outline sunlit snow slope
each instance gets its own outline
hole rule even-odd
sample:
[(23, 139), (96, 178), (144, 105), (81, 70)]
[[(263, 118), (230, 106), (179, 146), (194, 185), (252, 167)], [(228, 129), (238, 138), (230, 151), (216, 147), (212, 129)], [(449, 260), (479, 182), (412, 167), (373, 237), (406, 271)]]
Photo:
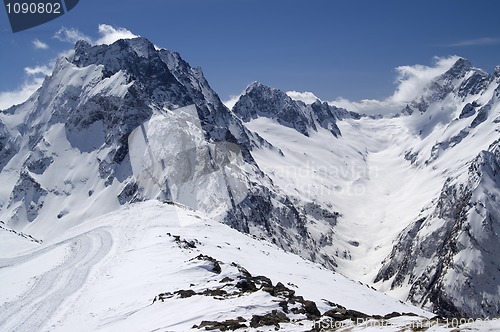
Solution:
[[(372, 289), (275, 247), (271, 244), (240, 233), (185, 207), (150, 201), (130, 205), (98, 218), (89, 220), (47, 243), (27, 246), (24, 250), (18, 247), (2, 253), (0, 259), (0, 278), (3, 282), (0, 297), (0, 329), (4, 331), (35, 331), (39, 330), (64, 331), (185, 331), (204, 321), (222, 321), (243, 317), (249, 323), (254, 315), (264, 315), (274, 310), (283, 311), (279, 304), (284, 298), (263, 289), (241, 292), (236, 284), (250, 275), (268, 277), (274, 286), (282, 282), (282, 292), (293, 291), (307, 300), (314, 301), (321, 314), (339, 305), (371, 315), (384, 315), (394, 311), (402, 313), (410, 312), (426, 318), (433, 315), (411, 306), (403, 304)], [(307, 313), (292, 314), (290, 310), (290, 321), (280, 323), (282, 331), (302, 331), (304, 327), (312, 329), (314, 319)], [(10, 241), (26, 245), (27, 239), (1, 231), (2, 242), (12, 235)], [(201, 294), (206, 290), (218, 290), (218, 292)], [(261, 329), (275, 330), (273, 326)], [(214, 260), (219, 268), (215, 269)]]

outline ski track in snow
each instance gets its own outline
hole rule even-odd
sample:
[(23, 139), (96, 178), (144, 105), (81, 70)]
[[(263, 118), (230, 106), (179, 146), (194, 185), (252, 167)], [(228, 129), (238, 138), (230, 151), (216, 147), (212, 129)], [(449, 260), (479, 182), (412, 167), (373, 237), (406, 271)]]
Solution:
[(11, 259), (0, 260), (0, 268), (8, 266), (12, 263), (21, 264), (35, 258), (64, 244), (69, 244), (70, 252), (63, 263), (40, 276), (33, 287), (15, 301), (0, 306), (0, 331), (35, 331), (42, 330), (48, 321), (62, 305), (64, 300), (79, 290), (84, 284), (93, 266), (103, 259), (111, 249), (113, 241), (110, 233), (104, 228), (98, 228), (30, 254)]

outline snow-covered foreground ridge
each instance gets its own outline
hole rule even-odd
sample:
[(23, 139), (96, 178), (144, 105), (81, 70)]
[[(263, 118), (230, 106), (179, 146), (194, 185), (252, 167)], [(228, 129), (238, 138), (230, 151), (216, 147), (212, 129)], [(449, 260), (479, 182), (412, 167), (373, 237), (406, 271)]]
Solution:
[[(11, 249), (1, 255), (0, 262), (0, 276), (4, 290), (0, 295), (0, 329), (7, 331), (173, 331), (204, 330), (204, 326), (234, 326), (240, 324), (240, 329), (298, 331), (318, 329), (335, 321), (342, 322), (346, 328), (358, 324), (361, 331), (367, 326), (387, 326), (387, 331), (395, 331), (408, 324), (433, 324), (434, 329), (445, 330), (444, 321), (429, 321), (433, 314), (395, 300), (370, 288), (282, 250), (269, 243), (240, 233), (197, 212), (181, 206), (152, 201), (141, 203), (135, 203), (77, 226), (50, 242), (28, 249)], [(2, 233), (2, 240), (16, 242), (28, 241), (11, 233)]]
[[(105, 216), (118, 219), (131, 203), (152, 201), (173, 202), (250, 235), (386, 293), (445, 317), (500, 317), (500, 264), (495, 254), (500, 251), (500, 175), (499, 126), (500, 68), (490, 75), (460, 57), (425, 86), (420, 94), (393, 117), (367, 117), (318, 101), (310, 105), (294, 100), (281, 91), (254, 82), (229, 111), (210, 87), (200, 68), (192, 68), (177, 53), (158, 49), (143, 37), (97, 46), (78, 41), (73, 55), (59, 60), (53, 73), (27, 102), (0, 112), (0, 234), (7, 237), (0, 245), (7, 258), (10, 250), (60, 243), (23, 259), (30, 262), (49, 251), (57, 257), (49, 267), (38, 266), (35, 274), (43, 280), (33, 288), (34, 295), (21, 293), (40, 316), (55, 314), (61, 298), (54, 295), (49, 305), (38, 305), (31, 300), (39, 293), (76, 293), (84, 281), (91, 268), (113, 256), (112, 234), (107, 227), (98, 230), (88, 225)], [(282, 279), (253, 281), (256, 276), (246, 264), (225, 265), (245, 280), (244, 267), (250, 272), (247, 282), (256, 284), (244, 296), (258, 296), (257, 289), (273, 290)], [(90, 228), (67, 243), (67, 231), (80, 225)], [(9, 324), (40, 327), (35, 315), (24, 323), (11, 320)], [(164, 291), (165, 302), (189, 289)], [(213, 288), (193, 291), (213, 294), (222, 292)], [(69, 263), (79, 267), (72, 272), (65, 268)], [(339, 305), (358, 310), (344, 300)], [(307, 310), (301, 301), (295, 311)], [(90, 255), (79, 253), (78, 248), (86, 248)], [(269, 319), (281, 319), (271, 311)], [(301, 268), (290, 272), (300, 276)], [(61, 287), (48, 289), (53, 284)]]

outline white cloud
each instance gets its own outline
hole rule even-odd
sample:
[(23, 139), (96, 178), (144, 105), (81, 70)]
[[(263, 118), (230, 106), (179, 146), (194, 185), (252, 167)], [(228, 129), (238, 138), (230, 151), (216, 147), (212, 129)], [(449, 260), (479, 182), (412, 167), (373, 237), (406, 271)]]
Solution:
[(51, 75), (52, 71), (52, 67), (51, 67), (44, 65), (45, 66), (26, 67), (24, 70), (26, 74), (31, 76), (40, 75), (40, 74), (46, 76)]
[(110, 25), (104, 24), (100, 24), (98, 27), (99, 38), (95, 40), (81, 32), (75, 28), (69, 28), (63, 27), (55, 33), (54, 38), (55, 38), (61, 41), (66, 42), (73, 44), (80, 40), (84, 40), (94, 45), (100, 45), (104, 44), (109, 45), (120, 39), (129, 39), (139, 37), (130, 31), (124, 28), (120, 27), (116, 28)]
[(80, 40), (84, 40), (90, 43), (92, 42), (91, 38), (84, 34), (79, 31), (78, 29), (74, 28), (70, 28), (62, 27), (60, 30), (55, 33), (54, 38), (55, 38), (61, 41), (66, 42), (73, 44)]
[(446, 45), (444, 46), (451, 47), (461, 47), (474, 46), (478, 46), (493, 45), (500, 44), (500, 38), (483, 37), (481, 38), (480, 38), (464, 40), (454, 43)]
[(34, 48), (37, 49), (45, 50), (49, 48), (48, 44), (47, 44), (43, 42), (38, 39), (36, 39), (32, 41), (33, 45)]
[(449, 70), (459, 58), (457, 55), (445, 58), (435, 58), (435, 64), (432, 66), (416, 65), (412, 66), (400, 66), (396, 68), (398, 75), (396, 79), (397, 86), (395, 92), (389, 97), (383, 100), (369, 100), (353, 101), (340, 97), (328, 103), (338, 107), (342, 107), (350, 111), (367, 114), (389, 114), (399, 112), (410, 102), (419, 96), (424, 94), (428, 86), (435, 78)]
[(20, 87), (14, 91), (0, 92), (0, 109), (6, 109), (14, 105), (19, 104), (25, 101), (42, 85), (44, 78), (37, 76), (26, 82)]
[(6, 109), (12, 106), (25, 102), (34, 92), (40, 88), (46, 76), (52, 74), (52, 68), (53, 64), (51, 63), (50, 67), (48, 66), (42, 66), (28, 67), (24, 68), (24, 71), (27, 76), (25, 81), (17, 90), (0, 92), (0, 109)]
[(302, 101), (307, 104), (311, 104), (320, 99), (311, 92), (306, 92), (289, 91), (285, 93), (292, 99)]
[(394, 94), (390, 98), (392, 101), (404, 103), (411, 101), (422, 94), (430, 82), (438, 76), (450, 69), (459, 58), (457, 55), (445, 58), (435, 58), (435, 65), (433, 66), (416, 65), (412, 66), (401, 66), (396, 68), (398, 75), (397, 80), (398, 86)]
[[(445, 58), (434, 58), (435, 63), (431, 66), (420, 65), (408, 66), (400, 66), (396, 68), (397, 75), (395, 92), (390, 96), (382, 100), (370, 99), (365, 99), (358, 101), (353, 101), (340, 97), (332, 101), (328, 101), (329, 104), (362, 114), (392, 114), (400, 112), (409, 103), (425, 93), (428, 86), (434, 79), (448, 70), (459, 59), (458, 55)], [(307, 104), (311, 104), (320, 99), (311, 92), (305, 92), (289, 91), (285, 93), (293, 99), (302, 101)], [(232, 106), (238, 100), (239, 96), (232, 96), (232, 98), (224, 103)]]
[(106, 44), (108, 45), (113, 43), (118, 40), (123, 39), (130, 39), (138, 37), (138, 36), (134, 34), (130, 31), (124, 28), (115, 28), (109, 25), (105, 24), (100, 24), (98, 28), (99, 34), (102, 36), (94, 43), (97, 45)]
[(224, 101), (222, 101), (225, 106), (231, 110), (238, 101), (241, 96), (241, 94), (239, 95), (231, 95), (228, 100)]
[(390, 100), (389, 98), (384, 100), (366, 99), (359, 101), (351, 101), (344, 98), (340, 97), (335, 100), (328, 102), (329, 104), (362, 114), (389, 114), (398, 112), (402, 110), (405, 104), (398, 103)]

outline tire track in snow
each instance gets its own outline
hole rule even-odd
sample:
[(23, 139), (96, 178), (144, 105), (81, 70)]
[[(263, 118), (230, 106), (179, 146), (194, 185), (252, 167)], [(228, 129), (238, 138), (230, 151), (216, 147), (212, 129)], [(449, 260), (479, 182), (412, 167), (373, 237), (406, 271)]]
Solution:
[[(39, 276), (34, 286), (15, 301), (3, 304), (0, 308), (0, 331), (40, 331), (62, 304), (64, 300), (80, 289), (85, 282), (93, 266), (103, 259), (110, 250), (113, 242), (111, 234), (103, 228), (98, 228), (42, 250), (42, 254), (58, 245), (68, 243), (70, 244), (70, 254), (62, 264)], [(37, 257), (41, 253), (35, 253), (19, 257), (17, 262), (21, 263)], [(17, 260), (9, 258), (10, 264)]]

